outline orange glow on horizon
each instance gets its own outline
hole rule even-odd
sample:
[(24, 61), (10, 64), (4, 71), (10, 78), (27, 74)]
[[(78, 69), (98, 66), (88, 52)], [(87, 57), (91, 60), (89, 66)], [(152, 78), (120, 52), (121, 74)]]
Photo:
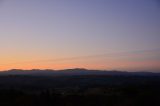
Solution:
[(134, 70), (135, 68), (135, 70), (142, 69), (140, 70), (145, 69), (143, 70), (148, 69), (160, 69), (160, 61), (138, 61), (140, 62), (134, 61), (115, 61), (111, 60), (109, 61), (100, 61), (94, 62), (96, 61), (88, 62), (90, 61), (86, 62), (82, 61), (74, 62), (76, 61), (65, 62), (49, 63), (27, 63), (15, 64), (5, 65), (1, 65), (0, 69), (1, 71), (5, 70), (14, 69), (28, 69), (26, 70), (31, 69), (53, 69), (57, 70), (60, 69), (81, 68), (92, 69), (109, 70), (130, 70), (130, 69)]
[[(63, 57), (61, 56), (62, 54), (55, 56), (55, 58), (52, 57), (54, 56), (49, 56), (45, 54), (41, 55), (43, 54), (35, 55), (37, 54), (28, 54), (30, 55), (25, 54), (17, 55), (18, 54), (9, 55), (7, 54), (0, 57), (2, 57), (0, 61), (0, 69), (1, 71), (5, 70), (14, 69), (53, 69), (57, 70), (59, 69), (78, 68), (94, 69), (107, 70), (150, 70), (154, 69), (156, 70), (160, 69), (160, 61), (159, 59), (154, 57), (154, 56), (156, 53), (145, 52), (143, 53), (139, 52), (141, 53), (129, 53), (125, 54), (121, 53), (115, 54), (101, 55), (81, 56), (71, 56), (71, 57), (64, 55)], [(159, 53), (158, 51), (157, 55)]]

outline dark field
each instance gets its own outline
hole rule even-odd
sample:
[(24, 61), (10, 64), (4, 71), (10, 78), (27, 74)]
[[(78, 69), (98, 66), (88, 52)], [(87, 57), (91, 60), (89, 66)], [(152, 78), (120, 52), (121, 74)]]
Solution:
[(8, 76), (0, 76), (0, 106), (160, 106), (160, 77), (152, 76), (118, 76), (96, 75), (90, 75), (68, 76), (31, 76), (21, 76), (12, 75)]

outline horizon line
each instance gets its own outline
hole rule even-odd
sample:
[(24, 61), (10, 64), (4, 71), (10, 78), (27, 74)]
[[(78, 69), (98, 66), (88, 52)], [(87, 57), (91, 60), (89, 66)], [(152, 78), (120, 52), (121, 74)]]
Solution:
[(131, 70), (133, 71), (129, 70), (125, 70), (113, 69), (95, 69), (81, 68), (71, 68), (57, 69), (45, 68), (47, 69), (42, 69), (38, 68), (40, 69), (35, 68), (29, 69), (20, 69), (16, 68), (18, 69), (14, 68), (16, 69), (13, 68), (12, 69), (2, 70), (0, 70), (0, 72), (5, 72), (14, 70), (18, 70), (21, 71), (19, 70), (26, 71), (38, 70), (43, 71), (47, 70), (56, 71), (69, 70), (74, 70), (78, 69), (83, 70), (96, 71), (111, 71), (115, 72), (113, 71), (124, 72), (143, 72), (156, 73), (160, 73), (160, 71), (159, 69), (157, 70), (152, 71), (154, 70), (151, 71), (149, 70), (150, 71), (144, 70)]

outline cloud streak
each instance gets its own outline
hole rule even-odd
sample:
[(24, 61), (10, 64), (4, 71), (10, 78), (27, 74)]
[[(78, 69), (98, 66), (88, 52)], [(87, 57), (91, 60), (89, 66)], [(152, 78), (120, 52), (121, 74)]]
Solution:
[[(151, 54), (156, 55), (154, 54), (159, 55), (160, 55), (160, 49), (154, 49), (152, 50), (142, 50), (132, 51), (124, 52), (112, 53), (96, 54), (91, 55), (79, 56), (71, 57), (61, 58), (47, 59), (43, 59), (31, 61), (16, 62), (5, 64), (1, 64), (1, 66), (6, 65), (13, 65), (20, 64), (24, 64), (28, 63), (26, 64), (39, 63), (58, 62), (67, 61), (65, 62), (70, 61), (79, 60), (83, 60), (85, 61), (87, 59), (94, 59), (98, 58), (111, 57), (116, 57), (114, 58), (119, 57), (126, 57), (126, 56), (130, 57), (134, 56), (134, 57), (138, 56), (136, 57), (142, 56), (146, 54), (148, 54), (148, 56)], [(160, 57), (157, 57), (157, 59), (160, 58)]]

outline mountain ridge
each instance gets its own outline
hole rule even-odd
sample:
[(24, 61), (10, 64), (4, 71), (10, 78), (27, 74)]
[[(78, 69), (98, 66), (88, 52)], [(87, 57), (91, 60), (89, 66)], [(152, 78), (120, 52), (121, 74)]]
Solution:
[(42, 76), (59, 76), (64, 75), (68, 76), (75, 75), (107, 75), (122, 76), (132, 76), (130, 75), (135, 76), (160, 76), (160, 74), (158, 71), (157, 73), (153, 72), (147, 72), (143, 71), (139, 72), (130, 72), (126, 71), (110, 70), (91, 70), (83, 68), (75, 68), (71, 69), (65, 69), (61, 70), (45, 69), (35, 69), (27, 70), (17, 69), (13, 69), (5, 71), (1, 71), (0, 74), (1, 75), (27, 75)]

